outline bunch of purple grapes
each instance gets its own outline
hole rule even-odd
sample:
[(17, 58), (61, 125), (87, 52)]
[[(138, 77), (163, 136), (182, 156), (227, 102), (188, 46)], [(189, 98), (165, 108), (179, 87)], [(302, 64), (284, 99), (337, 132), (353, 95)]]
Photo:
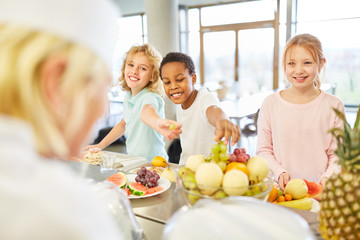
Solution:
[(146, 167), (142, 166), (140, 170), (137, 171), (137, 176), (135, 177), (135, 181), (141, 184), (150, 188), (158, 186), (158, 181), (160, 178), (159, 174), (154, 170), (152, 171), (147, 169)]

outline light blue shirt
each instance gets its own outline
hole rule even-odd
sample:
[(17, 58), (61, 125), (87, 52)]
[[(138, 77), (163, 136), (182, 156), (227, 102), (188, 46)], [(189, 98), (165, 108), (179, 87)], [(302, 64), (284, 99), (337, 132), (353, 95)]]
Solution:
[(136, 156), (145, 157), (149, 162), (156, 156), (161, 156), (168, 160), (168, 156), (165, 150), (165, 144), (163, 140), (163, 136), (152, 128), (143, 123), (140, 118), (141, 111), (144, 105), (151, 104), (155, 109), (160, 118), (165, 118), (164, 106), (164, 102), (159, 94), (151, 92), (146, 88), (145, 88), (133, 98), (131, 92), (127, 93), (124, 99), (124, 119), (126, 123), (125, 131), (126, 141), (126, 146), (127, 154), (131, 156)]

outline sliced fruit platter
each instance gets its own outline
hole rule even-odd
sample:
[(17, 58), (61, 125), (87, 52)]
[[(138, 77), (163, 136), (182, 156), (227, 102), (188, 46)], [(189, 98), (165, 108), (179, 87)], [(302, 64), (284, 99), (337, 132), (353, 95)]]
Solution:
[(176, 175), (175, 171), (170, 168), (170, 166), (167, 161), (163, 157), (159, 156), (155, 156), (150, 163), (144, 165), (140, 168), (135, 168), (129, 172), (136, 173), (143, 167), (146, 167), (147, 170), (154, 171), (162, 178), (164, 178), (170, 181), (171, 182), (175, 182), (176, 180)]
[(311, 182), (304, 179), (291, 179), (285, 187), (284, 191), (280, 190), (275, 185), (269, 194), (268, 201), (274, 203), (284, 206), (289, 207), (316, 212), (320, 211), (320, 205), (318, 201), (320, 198), (322, 191), (322, 186), (314, 182)]
[(150, 197), (161, 193), (166, 191), (171, 185), (170, 181), (166, 179), (159, 176), (156, 171), (149, 170), (145, 167), (141, 167), (135, 174), (126, 174), (122, 172), (119, 172), (113, 175), (106, 179), (106, 180), (111, 182), (120, 188), (124, 189), (127, 192), (129, 199), (133, 199)]

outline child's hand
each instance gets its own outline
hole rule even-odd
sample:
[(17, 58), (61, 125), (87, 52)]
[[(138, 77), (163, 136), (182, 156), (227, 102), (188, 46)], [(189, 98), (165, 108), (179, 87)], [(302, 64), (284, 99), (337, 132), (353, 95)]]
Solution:
[(319, 184), (323, 187), (325, 187), (325, 185), (328, 179), (327, 177), (322, 177), (319, 182)]
[(97, 153), (95, 152), (99, 152), (103, 149), (98, 145), (100, 144), (96, 144), (94, 145), (89, 145), (83, 148), (81, 156), (82, 159), (88, 152)]
[(240, 137), (240, 130), (238, 126), (234, 124), (229, 120), (225, 119), (223, 119), (216, 122), (215, 135), (214, 139), (217, 143), (218, 142), (224, 137), (224, 144), (226, 145), (230, 139), (230, 137), (232, 138), (231, 143), (232, 147), (233, 146), (239, 141)]
[(284, 172), (280, 174), (278, 182), (279, 184), (280, 189), (283, 191), (284, 191), (286, 184), (290, 181), (290, 177), (289, 173), (285, 172)]
[(170, 141), (171, 141), (175, 138), (179, 138), (179, 136), (182, 132), (181, 128), (182, 126), (183, 125), (175, 121), (166, 119), (159, 119), (157, 126), (158, 124), (158, 126), (156, 130)]

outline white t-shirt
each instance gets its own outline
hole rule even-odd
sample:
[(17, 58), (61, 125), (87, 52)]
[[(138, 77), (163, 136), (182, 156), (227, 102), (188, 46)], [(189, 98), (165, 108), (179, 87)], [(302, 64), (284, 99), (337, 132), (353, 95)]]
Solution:
[(124, 238), (104, 202), (95, 196), (90, 187), (67, 166), (58, 161), (43, 158), (36, 153), (34, 146), (31, 128), (25, 123), (11, 118), (0, 116), (0, 239), (23, 240), (33, 239), (40, 240), (62, 240), (66, 239), (73, 240), (99, 240), (106, 239), (119, 240)]
[(219, 100), (214, 94), (210, 93), (205, 89), (200, 89), (192, 105), (186, 110), (182, 109), (180, 104), (176, 105), (176, 111), (177, 121), (181, 123), (183, 132), (180, 136), (180, 140), (182, 151), (179, 164), (181, 165), (185, 163), (187, 159), (190, 155), (201, 154), (205, 156), (209, 155), (211, 151), (211, 146), (215, 143), (214, 138), (215, 127), (210, 124), (207, 118), (206, 114), (206, 110), (211, 106), (219, 106)]

